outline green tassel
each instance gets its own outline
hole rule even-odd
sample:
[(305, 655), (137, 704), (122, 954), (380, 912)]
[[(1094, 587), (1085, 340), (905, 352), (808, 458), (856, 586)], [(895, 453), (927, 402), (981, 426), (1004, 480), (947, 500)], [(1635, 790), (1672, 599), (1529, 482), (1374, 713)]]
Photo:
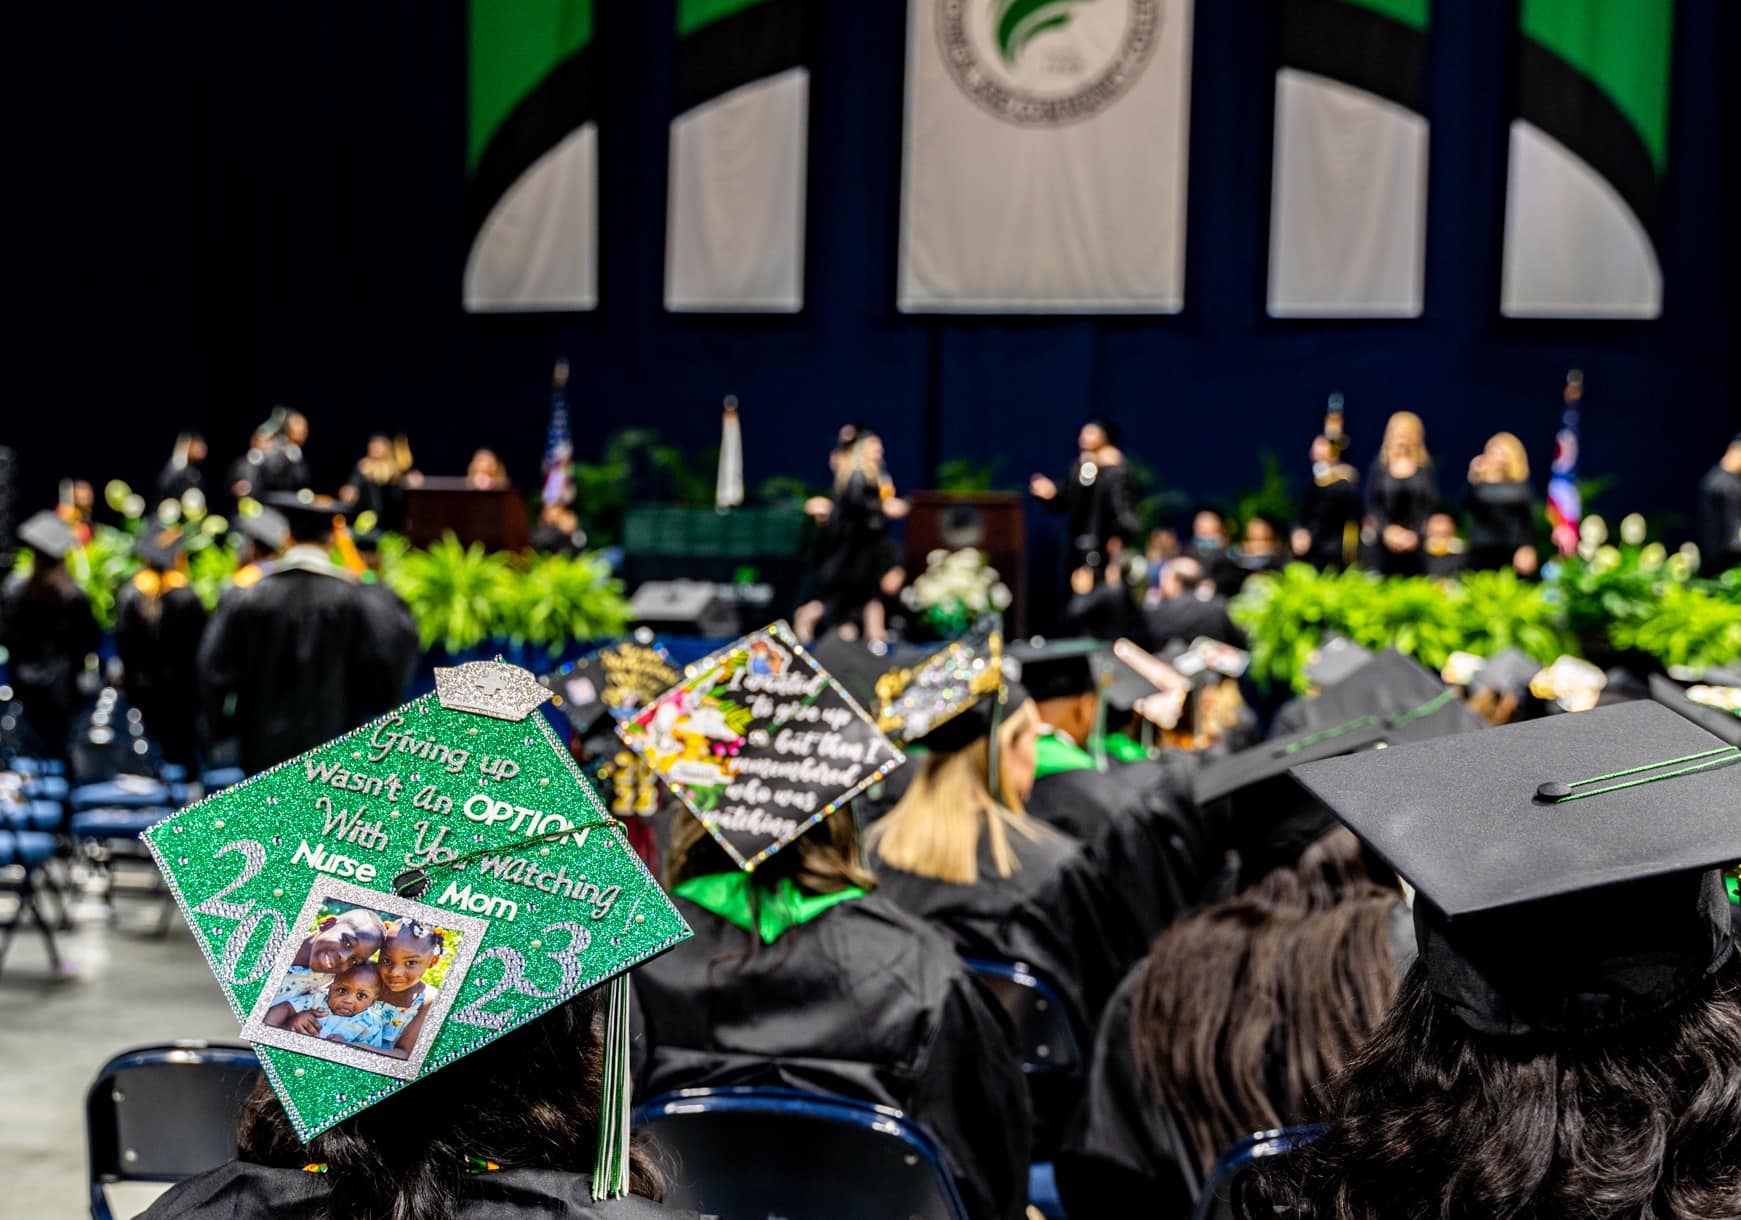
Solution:
[(629, 994), (626, 974), (620, 974), (608, 984), (604, 1038), (605, 1043), (601, 1077), (597, 1150), (592, 1182), (592, 1198), (596, 1201), (626, 1196), (628, 1187), (631, 1083), (630, 1078), (629, 1014)]

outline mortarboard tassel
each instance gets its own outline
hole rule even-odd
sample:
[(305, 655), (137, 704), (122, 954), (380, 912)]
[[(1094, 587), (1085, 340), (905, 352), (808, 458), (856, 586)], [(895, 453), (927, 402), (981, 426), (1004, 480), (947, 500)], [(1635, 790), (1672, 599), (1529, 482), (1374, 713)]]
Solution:
[(597, 1150), (592, 1182), (593, 1201), (624, 1197), (628, 1192), (629, 1139), (630, 1131), (630, 1095), (629, 998), (626, 974), (619, 974), (608, 985), (601, 1080)]

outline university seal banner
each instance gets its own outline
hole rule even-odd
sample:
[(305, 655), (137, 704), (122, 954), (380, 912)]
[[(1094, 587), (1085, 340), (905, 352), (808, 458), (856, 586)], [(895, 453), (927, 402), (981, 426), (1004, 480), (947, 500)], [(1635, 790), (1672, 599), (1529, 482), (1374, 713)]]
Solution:
[(1182, 305), (1192, 0), (910, 0), (901, 245), (897, 300), (902, 311), (1175, 313)]
[(1282, 60), (1277, 74), (1268, 297), (1268, 312), (1275, 317), (1414, 317), (1422, 313), (1429, 127), (1425, 115), (1428, 0), (1285, 0), (1280, 11)]
[(518, 0), (511, 4), (472, 0), (469, 6), (467, 123), (471, 242), (464, 273), (463, 304), (471, 312), (519, 310), (587, 310), (596, 305), (597, 112), (593, 0)]
[(1519, 317), (1654, 318), (1661, 313), (1662, 277), (1658, 246), (1662, 231), (1661, 194), (1667, 168), (1673, 0), (1521, 0), (1516, 115), (1511, 125), (1502, 276), (1502, 313)]
[(665, 308), (675, 311), (745, 310), (789, 313), (802, 307), (808, 84), (806, 18), (810, 0), (676, 0), (677, 42), (674, 115), (670, 127), (670, 173), (665, 280)]

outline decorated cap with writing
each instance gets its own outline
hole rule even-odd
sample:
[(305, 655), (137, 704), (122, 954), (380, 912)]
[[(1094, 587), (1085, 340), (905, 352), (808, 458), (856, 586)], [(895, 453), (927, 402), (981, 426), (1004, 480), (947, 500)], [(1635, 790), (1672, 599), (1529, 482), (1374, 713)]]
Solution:
[[(496, 661), (437, 670), (437, 691), (171, 816), (143, 836), (300, 1137), (305, 1140), (601, 983), (616, 981), (607, 1023), (607, 1064), (627, 1054), (625, 971), (683, 941), (691, 932), (630, 846), (537, 708), (550, 695), (527, 671)], [(598, 1189), (617, 1194), (627, 1127), (601, 1131)]]
[(621, 737), (650, 766), (741, 868), (750, 871), (905, 761), (903, 756), (860, 706), (804, 648), (782, 620), (751, 634), (687, 667), (680, 682), (617, 728)]
[(588, 734), (608, 716), (620, 721), (630, 718), (679, 681), (682, 676), (664, 648), (650, 641), (626, 640), (594, 652), (538, 678), (557, 696), (557, 703), (577, 732)]

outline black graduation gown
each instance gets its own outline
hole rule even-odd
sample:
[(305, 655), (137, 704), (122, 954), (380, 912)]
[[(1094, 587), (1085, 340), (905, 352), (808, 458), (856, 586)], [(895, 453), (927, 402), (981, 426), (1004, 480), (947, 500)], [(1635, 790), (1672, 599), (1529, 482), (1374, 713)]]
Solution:
[(1147, 647), (1158, 653), (1174, 640), (1188, 644), (1201, 635), (1244, 649), (1247, 638), (1231, 619), (1225, 599), (1219, 596), (1204, 599), (1188, 592), (1175, 597), (1164, 599), (1143, 609), (1143, 618)]
[(1471, 525), (1468, 541), (1468, 567), (1479, 570), (1492, 570), (1512, 567), (1516, 551), (1535, 542), (1535, 509), (1530, 485), (1524, 482), (1475, 482), (1468, 485), (1465, 497), (1465, 508), (1470, 517)]
[(1717, 466), (1707, 473), (1700, 485), (1699, 515), (1700, 545), (1704, 560), (1702, 566), (1705, 572), (1714, 574), (1741, 565), (1741, 474), (1732, 474)]
[(827, 601), (836, 620), (855, 620), (864, 606), (879, 596), (881, 578), (889, 565), (887, 530), (880, 485), (856, 470), (843, 489), (837, 492), (826, 538), (829, 549), (823, 560), (820, 576), (822, 597)]
[[(143, 1214), (140, 1220), (322, 1220), (328, 1191), (324, 1174), (234, 1161), (175, 1185)], [(501, 1171), (462, 1177), (467, 1197), (455, 1213), (456, 1220), (512, 1220), (533, 1216), (543, 1220), (679, 1220), (696, 1217), (694, 1213), (669, 1209), (650, 1200), (633, 1196), (600, 1202), (592, 1202), (590, 1176), (551, 1169), (509, 1167)]]
[(197, 760), (199, 697), (197, 658), (207, 615), (195, 591), (186, 586), (170, 589), (153, 599), (131, 583), (122, 589), (117, 602), (115, 637), (117, 652), (124, 668), (127, 696), (142, 714), (147, 733), (161, 745), (165, 761), (188, 767)]
[(266, 493), (298, 491), (308, 486), (310, 477), (307, 463), (300, 447), (285, 441), (275, 441), (266, 449), (256, 477), (253, 495), (258, 497)]
[(77, 683), (87, 655), (96, 651), (101, 634), (86, 597), (63, 572), (44, 579), (14, 578), (5, 590), (4, 613), (0, 617), (0, 638), (10, 653), (9, 674), (29, 725), (40, 740), (40, 746), (50, 757), (64, 758), (72, 720), (82, 702)]
[(415, 675), (422, 653), (419, 627), (407, 604), (386, 583), (365, 581), (359, 584), (365, 606), (375, 626), (378, 641), (389, 662), (395, 685), (394, 703)]
[(1131, 1035), (1131, 1008), (1146, 962), (1129, 971), (1113, 996), (1097, 1033), (1088, 1070), (1084, 1102), (1074, 1118), (1054, 1163), (1062, 1203), (1071, 1216), (1095, 1217), (1128, 1215), (1132, 1200), (1142, 1200), (1142, 1214), (1155, 1220), (1186, 1220), (1203, 1185), (1187, 1140), (1171, 1111), (1153, 1099), (1136, 1060)]
[(1101, 1006), (1121, 975), (1125, 953), (1123, 941), (1113, 942), (1115, 905), (1107, 896), (1102, 870), (1083, 845), (1033, 818), (1027, 823), (1032, 839), (1012, 829), (1008, 837), (1018, 867), (1008, 878), (997, 875), (987, 842), (982, 834), (976, 884), (960, 885), (910, 874), (872, 859), (880, 879), (879, 893), (943, 929), (963, 956), (1025, 963), (1057, 989), (1078, 1032), (1092, 1029)]
[(1419, 575), (1424, 569), (1424, 554), (1421, 548), (1406, 553), (1392, 552), (1384, 546), (1382, 535), (1387, 526), (1397, 525), (1423, 536), (1427, 517), (1434, 511), (1438, 501), (1436, 478), (1431, 464), (1423, 464), (1408, 478), (1398, 478), (1381, 462), (1375, 462), (1368, 477), (1366, 495), (1367, 512), (1373, 519), (1377, 540), (1374, 546), (1374, 562), (1380, 572), (1389, 575)]
[(403, 527), (405, 490), (402, 480), (396, 478), (382, 483), (369, 478), (359, 469), (354, 469), (346, 484), (356, 493), (354, 508), (358, 513), (373, 512), (378, 520), (378, 529), (395, 532)]
[(1128, 545), (1140, 533), (1140, 522), (1135, 505), (1129, 469), (1123, 462), (1107, 465), (1079, 460), (1061, 485), (1055, 501), (1065, 515), (1071, 569), (1085, 565), (1096, 568), (1103, 566), (1108, 541), (1114, 537)]
[(191, 462), (178, 467), (173, 461), (166, 464), (158, 476), (156, 485), (159, 500), (178, 499), (188, 491), (202, 488), (203, 476), (200, 466)]
[(291, 563), (279, 566), (248, 589), (231, 591), (213, 616), (198, 656), (210, 724), (216, 736), (231, 728), (240, 741), (242, 767), (252, 774), (325, 742), (392, 708), (401, 692), (391, 642), (380, 638), (377, 617), (358, 583), (330, 565)]
[(1358, 522), (1361, 515), (1361, 501), (1352, 469), (1343, 466), (1320, 482), (1316, 477), (1305, 491), (1299, 525), (1311, 536), (1306, 560), (1320, 567), (1340, 567), (1346, 562), (1345, 543), (1347, 526)]
[(961, 965), (945, 936), (875, 893), (837, 904), (764, 946), (747, 932), (681, 897), (672, 898), (696, 935), (682, 946), (641, 966), (631, 976), (639, 1026), (633, 1077), (639, 1101), (685, 1087), (755, 1085), (840, 1094), (896, 1107), (929, 1130), (941, 1145), (969, 1213), (977, 1219), (1017, 1220), (1025, 1211), (1031, 1119), (1008, 1020), (991, 996)]

